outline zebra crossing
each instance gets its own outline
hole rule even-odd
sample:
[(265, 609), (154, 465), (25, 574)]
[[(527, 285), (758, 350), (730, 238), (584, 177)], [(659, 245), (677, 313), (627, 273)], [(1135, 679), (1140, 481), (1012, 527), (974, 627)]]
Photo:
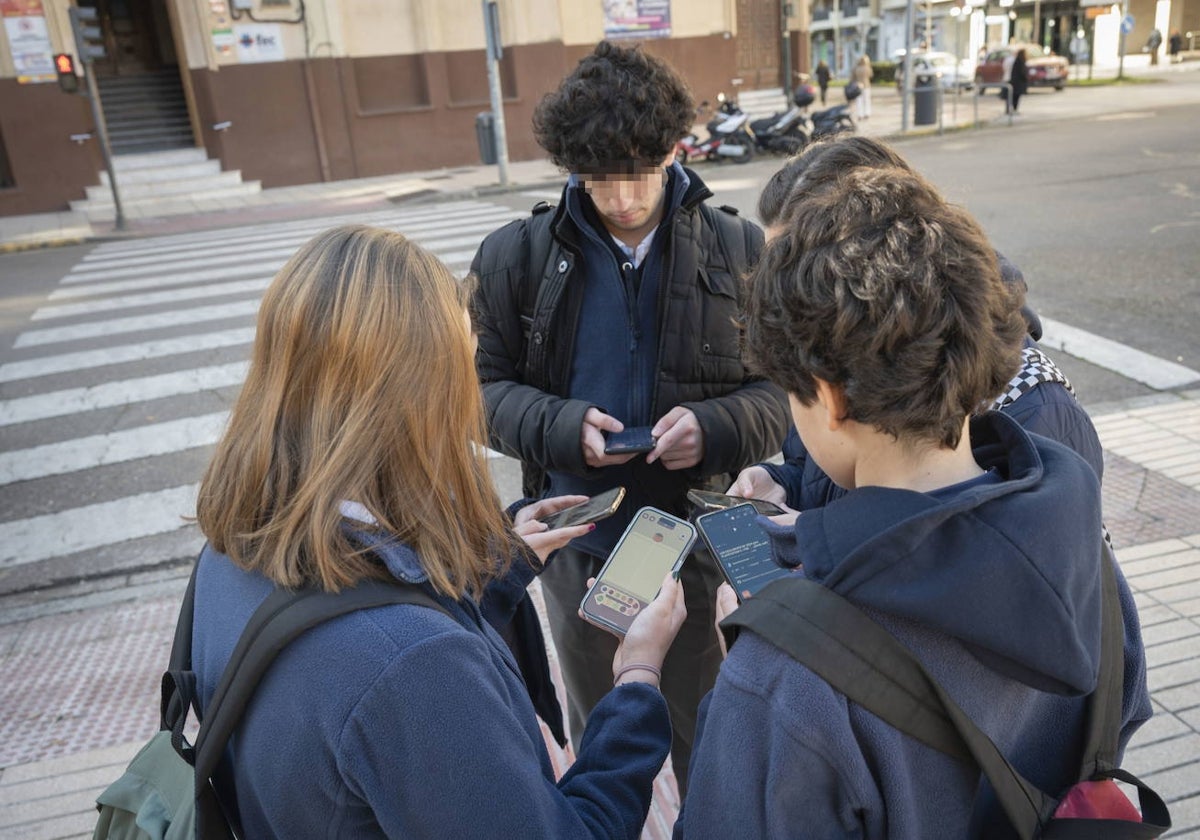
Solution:
[(362, 223), (400, 231), (441, 258), (456, 275), (463, 276), (484, 235), (525, 213), (487, 201), (461, 200), (346, 216), (279, 222), (102, 244), (80, 259), (32, 314), (0, 362), (0, 594), (103, 575), (153, 568), (194, 554), (202, 540), (189, 516), (194, 515), (196, 491), (210, 447), (218, 440), (245, 372), (261, 293), (289, 257), (317, 232), (341, 223)]

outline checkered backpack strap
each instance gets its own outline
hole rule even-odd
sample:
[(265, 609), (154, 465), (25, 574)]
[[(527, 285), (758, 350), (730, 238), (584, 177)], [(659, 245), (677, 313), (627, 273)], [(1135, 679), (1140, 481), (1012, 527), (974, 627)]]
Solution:
[(988, 406), (988, 410), (999, 410), (1009, 405), (1041, 383), (1052, 382), (1061, 384), (1075, 397), (1075, 392), (1068, 379), (1050, 358), (1037, 347), (1025, 347), (1022, 353), (1022, 365), (1016, 376), (1009, 382), (1004, 392)]

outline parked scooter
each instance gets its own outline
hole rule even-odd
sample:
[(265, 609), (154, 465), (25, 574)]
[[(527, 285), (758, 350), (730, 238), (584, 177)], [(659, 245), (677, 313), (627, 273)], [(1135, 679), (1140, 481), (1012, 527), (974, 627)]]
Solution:
[[(706, 159), (721, 160), (731, 160), (737, 163), (748, 163), (755, 155), (755, 142), (747, 130), (749, 116), (742, 111), (733, 100), (727, 99), (722, 91), (717, 97), (719, 105), (712, 118), (706, 125), (709, 138), (702, 140), (692, 133), (686, 136), (676, 144), (676, 159), (683, 163)], [(703, 101), (696, 113), (702, 116), (710, 110), (709, 102)]]
[(813, 139), (845, 132), (852, 133), (856, 131), (856, 126), (849, 112), (849, 104), (861, 94), (861, 90), (857, 84), (852, 82), (845, 87), (846, 104), (838, 105), (817, 112), (811, 115), (811, 135)]
[(792, 100), (794, 105), (785, 112), (778, 112), (769, 117), (753, 121), (750, 125), (758, 150), (790, 155), (797, 153), (811, 138), (811, 124), (804, 111), (815, 99), (813, 87), (807, 84), (800, 84), (794, 90)]

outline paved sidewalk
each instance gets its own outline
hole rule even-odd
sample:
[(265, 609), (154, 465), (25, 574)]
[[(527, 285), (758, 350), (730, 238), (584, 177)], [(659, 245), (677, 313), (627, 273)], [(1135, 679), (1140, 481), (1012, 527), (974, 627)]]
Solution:
[[(184, 581), (177, 577), (167, 581), (145, 582), (120, 594), (132, 600), (36, 618), (0, 615), (0, 840), (53, 840), (89, 837), (94, 822), (93, 799), (157, 727), (157, 682), (165, 663)], [(1095, 421), (1106, 451), (1105, 518), (1113, 534), (1121, 565), (1136, 595), (1146, 641), (1155, 717), (1137, 734), (1127, 754), (1126, 767), (1153, 785), (1170, 802), (1176, 826), (1170, 837), (1200, 837), (1200, 603), (1200, 390), (1095, 407)], [(656, 784), (656, 799), (644, 837), (666, 838), (678, 804), (669, 769)], [(557, 768), (566, 768), (571, 757), (551, 748)]]
[[(173, 216), (132, 216), (126, 231), (116, 231), (111, 223), (89, 223), (86, 214), (68, 211), (0, 218), (0, 253), (119, 236), (140, 236), (236, 224), (248, 216), (258, 221), (318, 215), (368, 204), (429, 195), (448, 197), (476, 196), (562, 183), (560, 173), (546, 160), (511, 162), (508, 186), (500, 186), (496, 166), (465, 166), (342, 181), (266, 189), (257, 194), (218, 200), (193, 201), (189, 210), (186, 200)], [(1025, 98), (1021, 115), (1014, 121), (1003, 114), (1003, 103), (994, 95), (976, 96), (970, 93), (945, 97), (940, 125), (918, 127), (913, 124), (914, 110), (909, 108), (909, 131), (902, 133), (902, 103), (894, 84), (879, 84), (872, 87), (873, 108), (870, 119), (858, 123), (859, 133), (892, 139), (974, 127), (1007, 127), (1126, 111), (1133, 101), (1139, 109), (1200, 101), (1200, 87), (1163, 84), (1069, 88), (1061, 93), (1036, 90)], [(1200, 68), (1200, 53), (1194, 61), (1150, 67), (1146, 56), (1129, 56), (1125, 75), (1169, 81), (1182, 75), (1193, 77)], [(1096, 78), (1115, 78), (1116, 67), (1095, 67), (1093, 73)], [(831, 91), (830, 106), (840, 101), (839, 87)]]

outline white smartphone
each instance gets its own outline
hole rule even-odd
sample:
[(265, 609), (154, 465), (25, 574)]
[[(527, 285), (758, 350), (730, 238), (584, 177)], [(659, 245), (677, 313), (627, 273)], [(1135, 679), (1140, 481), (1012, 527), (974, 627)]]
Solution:
[(664, 576), (669, 572), (677, 572), (695, 542), (697, 534), (695, 527), (686, 521), (651, 507), (640, 508), (616, 545), (581, 603), (581, 610), (585, 620), (624, 637), (633, 620), (658, 594)]

